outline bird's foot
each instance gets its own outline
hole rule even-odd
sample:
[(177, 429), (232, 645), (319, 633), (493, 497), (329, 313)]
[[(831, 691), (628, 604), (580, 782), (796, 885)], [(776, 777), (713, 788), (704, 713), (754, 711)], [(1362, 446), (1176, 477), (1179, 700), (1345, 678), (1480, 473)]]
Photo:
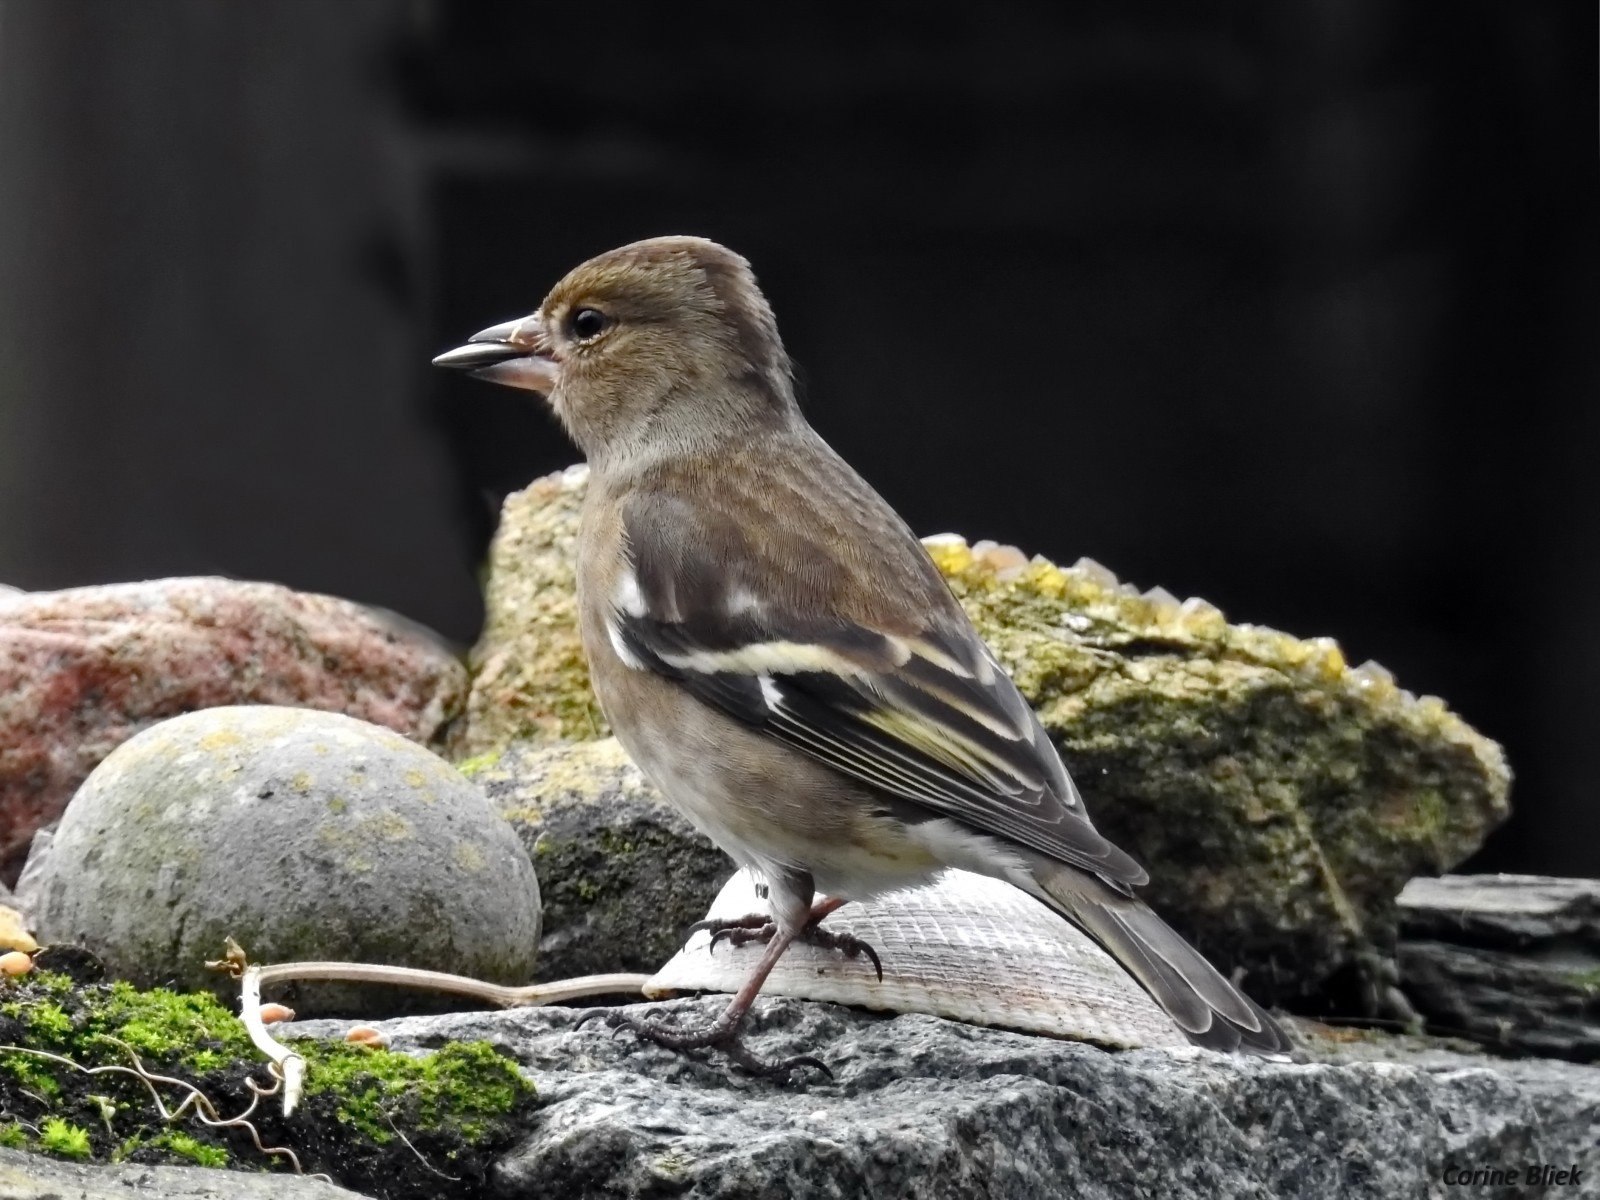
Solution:
[(825, 930), (814, 922), (809, 924), (797, 939), (822, 948), (836, 950), (849, 958), (854, 959), (864, 954), (871, 961), (879, 981), (883, 981), (883, 968), (878, 954), (870, 944), (852, 934)]
[(751, 1074), (785, 1084), (794, 1072), (806, 1068), (814, 1069), (831, 1081), (832, 1073), (822, 1061), (812, 1055), (799, 1055), (781, 1059), (769, 1060), (759, 1057), (745, 1044), (740, 1034), (741, 1018), (729, 1022), (722, 1018), (698, 1029), (681, 1029), (656, 1020), (644, 1019), (618, 1009), (596, 1009), (579, 1020), (578, 1027), (591, 1020), (601, 1020), (614, 1030), (627, 1029), (643, 1040), (680, 1052), (706, 1048), (718, 1050)]
[[(690, 932), (707, 931), (711, 934), (709, 949), (713, 953), (720, 940), (736, 947), (752, 942), (769, 943), (777, 933), (777, 926), (765, 914), (751, 914), (737, 918), (716, 918), (700, 921), (690, 927)], [(822, 948), (836, 950), (852, 960), (864, 954), (871, 960), (879, 980), (883, 980), (883, 969), (878, 954), (870, 944), (852, 934), (823, 929), (819, 923), (833, 910), (828, 910), (811, 918), (795, 940)]]
[(776, 926), (766, 914), (751, 914), (740, 918), (712, 918), (699, 921), (688, 927), (688, 934), (705, 931), (711, 933), (710, 950), (714, 950), (719, 941), (726, 940), (735, 947), (753, 941), (768, 943), (776, 933)]

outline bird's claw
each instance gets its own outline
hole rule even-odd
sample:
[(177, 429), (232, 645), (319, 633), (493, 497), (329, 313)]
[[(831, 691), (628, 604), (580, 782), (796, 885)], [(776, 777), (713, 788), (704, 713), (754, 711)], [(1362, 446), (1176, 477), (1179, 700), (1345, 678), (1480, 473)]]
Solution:
[(724, 926), (713, 930), (707, 952), (713, 952), (719, 941), (725, 940), (734, 948), (753, 941), (768, 943), (776, 933), (776, 927), (769, 922), (758, 928), (752, 928), (744, 926)]
[(745, 1045), (736, 1028), (720, 1028), (716, 1023), (699, 1029), (677, 1029), (656, 1020), (644, 1019), (617, 1009), (595, 1009), (584, 1015), (575, 1025), (576, 1030), (592, 1020), (603, 1021), (614, 1033), (626, 1029), (644, 1040), (674, 1051), (684, 1052), (702, 1049), (717, 1049), (750, 1074), (782, 1083), (788, 1082), (793, 1072), (808, 1067), (814, 1069), (831, 1081), (833, 1077), (831, 1070), (815, 1056), (802, 1055), (771, 1061), (760, 1058)]
[(870, 944), (852, 934), (830, 931), (812, 924), (796, 939), (822, 948), (836, 950), (852, 960), (864, 954), (870, 959), (880, 983), (884, 977), (882, 964), (878, 954)]
[(819, 1059), (810, 1055), (799, 1055), (775, 1061), (763, 1060), (754, 1055), (740, 1039), (734, 1037), (726, 1044), (717, 1046), (732, 1060), (751, 1074), (786, 1084), (793, 1072), (805, 1068), (811, 1068), (818, 1072), (830, 1083), (834, 1080), (833, 1072)]
[(713, 951), (720, 940), (728, 939), (735, 947), (751, 940), (769, 941), (775, 933), (775, 927), (766, 914), (751, 914), (740, 918), (712, 918), (701, 920), (689, 926), (688, 934), (692, 936), (696, 932), (709, 932), (711, 936), (709, 949)]
[[(690, 933), (706, 931), (711, 933), (708, 952), (713, 952), (719, 942), (726, 941), (735, 948), (753, 941), (768, 943), (777, 933), (776, 925), (767, 916), (753, 914), (737, 918), (715, 918), (699, 921), (690, 927)], [(807, 924), (796, 940), (821, 948), (835, 950), (853, 959), (865, 954), (870, 960), (880, 983), (884, 978), (881, 959), (871, 944), (850, 933), (836, 932), (822, 928), (819, 918)]]

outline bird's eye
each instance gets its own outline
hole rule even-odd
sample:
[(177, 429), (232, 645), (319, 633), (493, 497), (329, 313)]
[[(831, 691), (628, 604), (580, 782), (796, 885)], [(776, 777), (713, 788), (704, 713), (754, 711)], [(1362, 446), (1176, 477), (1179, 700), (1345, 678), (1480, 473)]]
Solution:
[(606, 329), (610, 322), (604, 314), (594, 308), (583, 308), (576, 311), (571, 318), (570, 325), (573, 335), (579, 340), (585, 341), (593, 339)]

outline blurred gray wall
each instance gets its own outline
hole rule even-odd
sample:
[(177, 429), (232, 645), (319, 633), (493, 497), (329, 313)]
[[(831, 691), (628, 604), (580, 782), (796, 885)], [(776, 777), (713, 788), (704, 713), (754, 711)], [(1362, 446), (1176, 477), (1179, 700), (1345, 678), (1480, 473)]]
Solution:
[(413, 315), (418, 186), (381, 58), (407, 5), (389, 0), (122, 3), (91, 0), (0, 0), (0, 582), (32, 589), (171, 574), (210, 573), (274, 580), (390, 606), (459, 635), (471, 631), (477, 604), (439, 443), (426, 432), (417, 381), (426, 370)]
[(1354, 660), (1374, 656), (1505, 743), (1517, 773), (1516, 814), (1476, 866), (1600, 874), (1600, 619), (1600, 340), (1600, 172), (1594, 141), (1595, 6), (1464, 0), (1443, 17), (1429, 0), (1351, 0), (798, 6), (612, 0), (604, 7), (486, 0), (0, 0), (0, 581), (32, 588), (202, 570), (273, 579), (384, 604), (468, 640), (479, 616), (473, 572), (504, 492), (576, 457), (554, 422), (524, 395), (429, 370), (427, 357), (472, 330), (527, 310), (565, 268), (613, 244), (666, 231), (718, 236), (751, 257), (776, 307), (815, 424), (918, 528), (1000, 538), (1065, 561), (1089, 553), (1136, 582), (1209, 597), (1235, 618), (1339, 638)]

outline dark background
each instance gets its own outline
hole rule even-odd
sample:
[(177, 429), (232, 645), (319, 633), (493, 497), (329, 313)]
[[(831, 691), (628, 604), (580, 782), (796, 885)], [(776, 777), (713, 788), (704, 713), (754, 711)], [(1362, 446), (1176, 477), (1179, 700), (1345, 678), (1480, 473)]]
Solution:
[(533, 309), (553, 279), (586, 256), (642, 236), (690, 231), (724, 240), (751, 258), (775, 305), (818, 428), (923, 531), (993, 537), (1069, 562), (1086, 553), (1138, 583), (1211, 598), (1233, 617), (1340, 639), (1352, 661), (1377, 657), (1411, 690), (1437, 693), (1510, 750), (1518, 812), (1474, 867), (1600, 875), (1600, 535), (1595, 6), (1386, 0), (860, 6), (479, 3), (466, 0), (151, 0), (0, 0), (0, 581), (29, 589), (207, 571), (275, 580), (388, 606), (469, 642), (480, 618), (475, 578), (500, 495), (576, 457), (552, 422), (518, 394), (429, 371), (426, 359), (483, 326)]

